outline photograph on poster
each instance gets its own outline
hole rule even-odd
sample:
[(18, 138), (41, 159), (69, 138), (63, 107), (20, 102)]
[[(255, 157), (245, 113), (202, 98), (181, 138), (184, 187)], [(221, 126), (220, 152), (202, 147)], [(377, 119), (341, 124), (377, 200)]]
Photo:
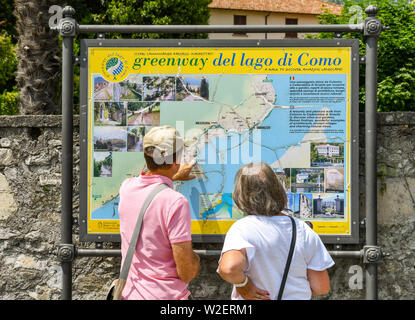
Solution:
[(313, 199), (313, 210), (314, 218), (344, 218), (344, 194), (342, 193), (340, 194), (320, 194)]
[(175, 101), (175, 77), (163, 76), (162, 77), (154, 76), (150, 77), (148, 76), (143, 77), (144, 97), (144, 101)]
[(125, 106), (123, 102), (94, 102), (94, 126), (126, 126), (126, 110)]
[(112, 175), (112, 153), (110, 152), (94, 152), (94, 160), (93, 167), (94, 177), (111, 177)]
[(152, 127), (139, 126), (137, 127), (128, 127), (127, 132), (127, 151), (132, 152), (142, 152), (143, 150), (143, 140), (144, 136), (151, 128)]
[(291, 168), (291, 191), (294, 193), (301, 193), (299, 192), (312, 193), (323, 192), (324, 184), (324, 169), (318, 168)]
[(94, 129), (94, 151), (127, 151), (127, 131), (125, 127), (96, 126)]
[(176, 101), (200, 101), (209, 100), (209, 83), (207, 77), (194, 76), (192, 77), (176, 77)]
[(275, 172), (286, 192), (290, 192), (291, 181), (290, 176), (290, 168), (273, 168), (273, 169)]
[(128, 102), (127, 109), (127, 126), (160, 126), (160, 103), (154, 102)]
[(310, 156), (311, 164), (310, 162), (311, 167), (344, 167), (344, 143), (329, 143), (310, 143)]
[(287, 200), (287, 204), (283, 211), (284, 214), (288, 215), (293, 216), (293, 210), (294, 198), (294, 194), (290, 193), (291, 192), (286, 192)]
[(138, 101), (142, 101), (143, 95), (143, 88), (142, 77), (139, 75), (133, 74), (128, 76), (125, 80), (114, 84), (114, 101), (127, 101), (131, 100)]
[(324, 185), (324, 192), (336, 192), (336, 193), (345, 191), (344, 190), (344, 168), (325, 168), (324, 171), (325, 178)]
[(309, 219), (313, 218), (313, 199), (312, 194), (308, 193), (294, 193), (296, 194), (292, 194), (292, 205), (291, 209), (293, 213), (294, 216), (301, 219)]
[(94, 77), (94, 85), (93, 96), (94, 100), (98, 101), (102, 100), (106, 101), (109, 100), (113, 100), (113, 83), (110, 82), (106, 80), (105, 80), (102, 76), (98, 75)]

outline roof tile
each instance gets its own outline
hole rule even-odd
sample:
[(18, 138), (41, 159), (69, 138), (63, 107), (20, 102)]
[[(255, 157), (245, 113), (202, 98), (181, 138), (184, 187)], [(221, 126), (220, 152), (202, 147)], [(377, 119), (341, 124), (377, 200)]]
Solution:
[(209, 8), (216, 9), (229, 9), (238, 10), (261, 11), (271, 12), (290, 13), (295, 13), (312, 14), (317, 15), (322, 13), (324, 8), (329, 9), (331, 13), (340, 14), (342, 6), (337, 4), (327, 2), (319, 0), (214, 0), (209, 4)]

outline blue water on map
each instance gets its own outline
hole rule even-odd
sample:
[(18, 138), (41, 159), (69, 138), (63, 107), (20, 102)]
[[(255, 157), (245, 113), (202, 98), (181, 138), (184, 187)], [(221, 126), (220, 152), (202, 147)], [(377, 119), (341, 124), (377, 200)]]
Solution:
[(204, 219), (210, 216), (218, 213), (223, 207), (227, 206), (227, 210), (230, 218), (232, 218), (232, 208), (233, 204), (232, 195), (229, 193), (223, 193), (221, 199), (221, 203), (214, 206), (203, 212), (202, 217)]
[(91, 213), (91, 219), (111, 219), (118, 220), (119, 218), (118, 210), (119, 196), (118, 196), (113, 200), (108, 202), (101, 207), (98, 208)]

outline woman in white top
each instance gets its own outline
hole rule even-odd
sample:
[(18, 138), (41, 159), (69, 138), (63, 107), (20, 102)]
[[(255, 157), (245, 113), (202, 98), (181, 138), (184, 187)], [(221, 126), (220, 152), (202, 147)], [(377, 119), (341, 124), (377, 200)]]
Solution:
[[(236, 175), (233, 197), (236, 206), (248, 215), (235, 222), (227, 233), (219, 262), (218, 272), (224, 280), (234, 285), (232, 293), (232, 299), (244, 299), (273, 300), (277, 298), (290, 246), (292, 235), (292, 224), (290, 218), (282, 212), (287, 203), (287, 197), (284, 189), (273, 169), (265, 163), (249, 164), (241, 167)], [(294, 218), (296, 225), (296, 243), (282, 299), (290, 300), (311, 299), (311, 296), (326, 294), (330, 291), (330, 283), (327, 271), (334, 263), (318, 235), (304, 222)]]

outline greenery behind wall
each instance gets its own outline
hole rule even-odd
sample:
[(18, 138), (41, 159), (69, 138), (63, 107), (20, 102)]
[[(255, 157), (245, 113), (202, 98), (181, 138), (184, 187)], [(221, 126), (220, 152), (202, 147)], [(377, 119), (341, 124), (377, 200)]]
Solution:
[[(65, 1), (43, 0), (0, 0), (0, 114), (61, 114), (60, 51), (61, 40), (56, 32), (49, 30), (48, 25), (50, 14), (47, 9), (52, 5), (71, 5), (76, 11), (75, 18), (79, 24), (202, 24), (208, 24), (209, 18), (208, 0), (70, 0)], [(378, 18), (391, 29), (383, 31), (379, 39), (378, 77), (378, 111), (415, 111), (415, 4), (408, 0), (357, 0), (353, 1), (331, 0), (330, 2), (343, 3), (344, 7), (340, 17), (327, 12), (319, 16), (319, 22), (323, 24), (348, 23), (356, 13), (356, 6), (361, 7), (362, 19), (366, 17), (364, 10), (370, 3), (379, 7)], [(207, 38), (207, 34), (135, 34), (131, 35), (105, 34), (106, 39), (117, 38)], [(79, 113), (79, 65), (74, 66), (74, 111)], [(360, 89), (360, 99), (361, 111), (364, 111), (364, 66), (361, 66)], [(345, 38), (359, 38), (361, 42), (360, 51), (364, 54), (364, 46), (363, 37), (358, 34), (344, 34)], [(74, 42), (74, 55), (79, 55), (79, 36)], [(331, 38), (334, 34), (319, 34), (317, 38)], [(82, 35), (82, 37), (93, 37), (97, 35)]]
[[(378, 10), (376, 17), (379, 18), (384, 26), (388, 26), (390, 29), (383, 31), (379, 37), (378, 48), (378, 111), (415, 111), (415, 2), (404, 0), (377, 0), (373, 1), (363, 0), (356, 0), (352, 1), (344, 1), (344, 6), (340, 15), (338, 16), (332, 14), (327, 11), (319, 16), (319, 24), (339, 24), (358, 23), (357, 19), (363, 19), (367, 17), (363, 10), (371, 4), (377, 6)], [(360, 111), (364, 111), (365, 95), (365, 69), (364, 65), (360, 65), (360, 90), (359, 95)], [(343, 34), (343, 38), (359, 38), (360, 42), (360, 54), (365, 55), (365, 44), (362, 34), (350, 33), (348, 34)], [(311, 38), (333, 38), (333, 33), (324, 33), (317, 36), (308, 36)]]

